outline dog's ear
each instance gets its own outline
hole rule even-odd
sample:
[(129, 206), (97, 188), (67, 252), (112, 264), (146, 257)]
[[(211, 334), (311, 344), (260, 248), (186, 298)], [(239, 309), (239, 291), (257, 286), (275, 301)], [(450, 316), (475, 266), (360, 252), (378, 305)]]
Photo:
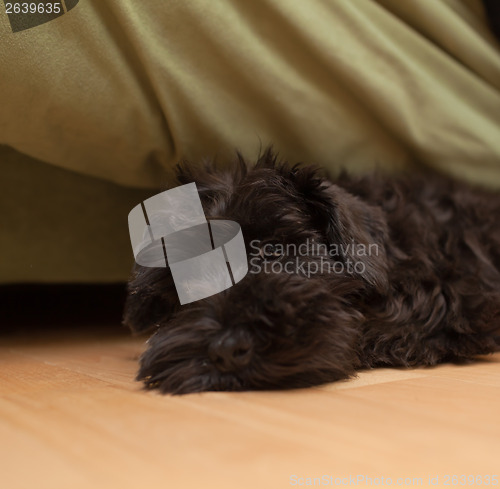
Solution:
[(168, 268), (160, 268), (146, 267), (136, 264), (134, 267), (132, 277), (128, 284), (128, 294), (125, 305), (124, 311), (123, 324), (128, 327), (137, 334), (151, 330), (162, 325), (172, 316), (179, 306), (178, 298), (171, 272)]
[(388, 289), (388, 268), (385, 243), (388, 239), (388, 226), (382, 209), (368, 204), (358, 197), (351, 194), (344, 189), (330, 182), (318, 174), (318, 170), (310, 167), (292, 167), (290, 173), (290, 178), (294, 180), (296, 188), (305, 199), (316, 226), (321, 229), (331, 250), (335, 249), (346, 264), (350, 261), (355, 275), (361, 276), (365, 281), (381, 293)]

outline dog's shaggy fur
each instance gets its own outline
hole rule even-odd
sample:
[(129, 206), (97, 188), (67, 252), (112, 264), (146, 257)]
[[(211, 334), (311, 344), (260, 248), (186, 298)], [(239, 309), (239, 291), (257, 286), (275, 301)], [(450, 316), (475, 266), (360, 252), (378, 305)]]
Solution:
[[(231, 170), (223, 171), (208, 163), (198, 166), (182, 164), (178, 171), (179, 184), (196, 182), (207, 218), (231, 219), (241, 225), (250, 261), (249, 273), (241, 282), (223, 292), (203, 300), (180, 307), (169, 269), (136, 266), (130, 283), (124, 322), (136, 332), (157, 328), (142, 359), (138, 379), (163, 392), (182, 393), (211, 390), (281, 389), (315, 385), (351, 377), (357, 369), (385, 366), (426, 366), (448, 361), (466, 361), (476, 355), (500, 351), (500, 195), (434, 175), (395, 177), (374, 176), (355, 178), (344, 175), (331, 182), (316, 169), (279, 163), (269, 150), (250, 168), (241, 157)], [(276, 262), (296, 264), (282, 272), (277, 265), (267, 274), (263, 268)], [(327, 264), (336, 265), (335, 272), (324, 268)], [(318, 265), (319, 273), (305, 274), (304, 270), (315, 270)], [(377, 252), (361, 253), (371, 245)], [(346, 269), (349, 262), (358, 264), (356, 268)]]

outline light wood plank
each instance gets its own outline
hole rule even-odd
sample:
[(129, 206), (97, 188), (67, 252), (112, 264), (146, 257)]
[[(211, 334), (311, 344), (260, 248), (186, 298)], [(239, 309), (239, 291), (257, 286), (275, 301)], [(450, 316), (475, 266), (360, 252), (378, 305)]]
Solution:
[[(50, 489), (166, 487), (181, 488), (293, 488), (291, 477), (351, 476), (392, 477), (395, 481), (397, 477), (421, 477), (426, 488), (429, 476), (441, 476), (440, 487), (446, 474), (488, 474), (500, 472), (500, 355), (490, 356), (466, 366), (445, 365), (436, 368), (411, 370), (383, 369), (363, 372), (354, 380), (303, 390), (279, 392), (209, 393), (172, 397), (145, 391), (134, 380), (138, 356), (144, 347), (144, 338), (134, 339), (124, 335), (107, 335), (90, 330), (85, 333), (52, 332), (34, 337), (14, 336), (0, 340), (0, 487), (10, 489), (45, 488)], [(374, 487), (365, 483), (356, 486)]]

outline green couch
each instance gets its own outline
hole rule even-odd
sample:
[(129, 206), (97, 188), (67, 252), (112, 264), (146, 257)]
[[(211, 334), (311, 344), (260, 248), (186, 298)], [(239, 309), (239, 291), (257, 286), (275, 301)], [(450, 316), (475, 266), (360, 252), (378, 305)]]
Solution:
[(128, 238), (127, 215), (134, 205), (172, 182), (172, 169), (180, 158), (196, 159), (214, 156), (225, 162), (237, 149), (250, 159), (271, 142), (284, 158), (319, 163), (334, 173), (342, 167), (358, 173), (378, 167), (391, 172), (426, 165), (468, 181), (500, 188), (500, 46), (488, 28), (480, 0), (310, 0), (303, 2), (284, 0), (178, 1), (82, 0), (62, 16), (32, 28), (13, 33), (7, 15), (0, 13), (0, 220), (0, 282), (103, 282), (126, 280), (133, 258)]

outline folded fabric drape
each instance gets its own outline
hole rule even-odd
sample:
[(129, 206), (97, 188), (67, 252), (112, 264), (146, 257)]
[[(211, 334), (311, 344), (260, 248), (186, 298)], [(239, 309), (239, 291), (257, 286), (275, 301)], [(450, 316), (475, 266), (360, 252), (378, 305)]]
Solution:
[(261, 147), (271, 143), (287, 158), (320, 163), (335, 172), (342, 166), (359, 172), (376, 166), (395, 170), (422, 163), (469, 180), (500, 187), (500, 48), (486, 21), (481, 0), (311, 0), (303, 3), (286, 0), (236, 0), (175, 2), (119, 0), (79, 2), (71, 11), (47, 23), (13, 34), (6, 16), (0, 16), (0, 143), (51, 164), (129, 186), (157, 187), (180, 157), (192, 159), (215, 155), (228, 156), (236, 149), (253, 158)]

